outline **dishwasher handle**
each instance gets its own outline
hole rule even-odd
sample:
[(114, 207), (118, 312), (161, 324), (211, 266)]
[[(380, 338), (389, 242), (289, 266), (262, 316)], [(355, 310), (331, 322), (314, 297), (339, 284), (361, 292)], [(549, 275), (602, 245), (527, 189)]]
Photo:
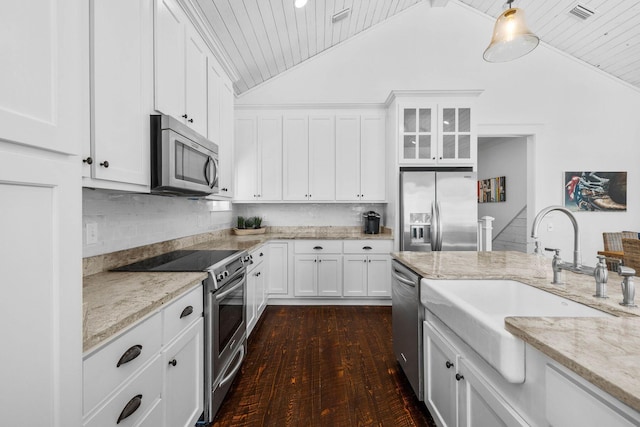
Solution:
[(402, 283), (409, 286), (414, 287), (416, 286), (416, 283), (407, 278), (406, 276), (394, 268), (392, 272), (392, 276), (401, 283)]

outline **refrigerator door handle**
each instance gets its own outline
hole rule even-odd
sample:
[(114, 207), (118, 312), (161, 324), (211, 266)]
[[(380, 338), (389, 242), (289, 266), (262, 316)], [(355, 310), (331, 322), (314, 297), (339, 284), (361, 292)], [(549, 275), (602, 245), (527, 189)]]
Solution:
[(442, 229), (441, 214), (440, 207), (440, 203), (441, 202), (437, 201), (435, 203), (435, 207), (437, 218), (437, 251), (441, 251), (442, 249), (442, 233), (443, 235)]
[(430, 236), (431, 250), (434, 251), (438, 250), (437, 247), (437, 230), (439, 226), (437, 215), (436, 206), (436, 202), (432, 202), (431, 207), (431, 219)]

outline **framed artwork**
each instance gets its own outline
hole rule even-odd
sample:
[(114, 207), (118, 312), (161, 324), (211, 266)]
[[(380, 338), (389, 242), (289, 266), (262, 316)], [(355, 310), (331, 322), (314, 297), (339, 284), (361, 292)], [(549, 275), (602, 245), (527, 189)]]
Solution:
[(506, 200), (506, 177), (502, 176), (478, 181), (478, 203), (505, 202)]
[(564, 206), (572, 211), (616, 211), (621, 212), (627, 210), (627, 172), (564, 172)]

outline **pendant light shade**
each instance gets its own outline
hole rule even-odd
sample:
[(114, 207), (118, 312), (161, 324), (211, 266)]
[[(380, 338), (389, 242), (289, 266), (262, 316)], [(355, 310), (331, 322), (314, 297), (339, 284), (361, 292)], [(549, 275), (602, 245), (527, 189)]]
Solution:
[(490, 43), (483, 55), (484, 60), (491, 62), (505, 62), (513, 60), (525, 55), (533, 50), (539, 43), (539, 38), (529, 30), (525, 21), (524, 12), (518, 8), (511, 8), (511, 4), (513, 0), (508, 1), (509, 8), (499, 16), (494, 27), (493, 35)]

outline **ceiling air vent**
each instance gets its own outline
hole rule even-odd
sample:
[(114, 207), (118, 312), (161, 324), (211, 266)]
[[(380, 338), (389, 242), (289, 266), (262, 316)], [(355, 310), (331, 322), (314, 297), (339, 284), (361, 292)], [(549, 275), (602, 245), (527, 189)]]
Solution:
[(350, 8), (346, 8), (336, 13), (332, 16), (332, 23), (335, 23), (345, 18), (349, 15), (350, 11)]
[(576, 4), (570, 11), (569, 9), (569, 13), (581, 19), (581, 20), (585, 20), (589, 18), (595, 14), (595, 11), (591, 10), (584, 6), (579, 4)]

